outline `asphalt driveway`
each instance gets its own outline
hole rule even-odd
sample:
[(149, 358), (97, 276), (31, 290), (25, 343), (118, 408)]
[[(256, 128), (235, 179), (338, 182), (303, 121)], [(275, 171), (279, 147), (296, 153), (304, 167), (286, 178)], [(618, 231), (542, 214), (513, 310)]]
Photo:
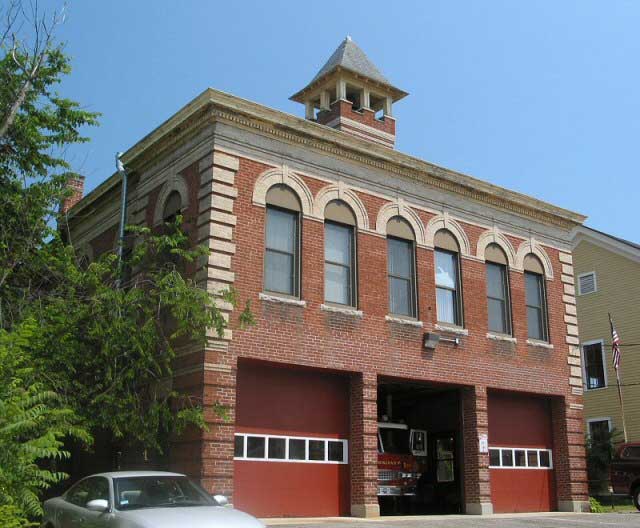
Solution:
[(632, 513), (578, 514), (549, 513), (545, 514), (496, 515), (481, 517), (456, 515), (448, 516), (398, 517), (390, 518), (364, 519), (310, 519), (306, 520), (280, 519), (270, 519), (265, 521), (269, 527), (290, 528), (377, 528), (383, 527), (398, 528), (601, 528), (617, 527), (622, 528), (640, 528), (640, 512)]

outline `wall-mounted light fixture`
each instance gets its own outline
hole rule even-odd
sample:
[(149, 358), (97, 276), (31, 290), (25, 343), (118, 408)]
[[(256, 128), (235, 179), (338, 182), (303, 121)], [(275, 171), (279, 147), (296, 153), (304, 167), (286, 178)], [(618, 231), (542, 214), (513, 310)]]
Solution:
[(430, 350), (435, 350), (437, 346), (440, 341), (453, 344), (456, 346), (460, 344), (460, 339), (457, 337), (450, 338), (448, 337), (443, 337), (438, 334), (428, 332), (423, 334), (423, 348)]

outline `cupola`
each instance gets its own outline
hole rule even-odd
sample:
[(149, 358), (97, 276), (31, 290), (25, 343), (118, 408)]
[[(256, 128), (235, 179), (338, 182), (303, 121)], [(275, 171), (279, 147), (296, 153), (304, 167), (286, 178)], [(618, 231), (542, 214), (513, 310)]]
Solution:
[(392, 85), (348, 35), (308, 85), (289, 99), (305, 104), (305, 118), (347, 133), (393, 148), (395, 144), (396, 126), (392, 111), (393, 104), (408, 94)]

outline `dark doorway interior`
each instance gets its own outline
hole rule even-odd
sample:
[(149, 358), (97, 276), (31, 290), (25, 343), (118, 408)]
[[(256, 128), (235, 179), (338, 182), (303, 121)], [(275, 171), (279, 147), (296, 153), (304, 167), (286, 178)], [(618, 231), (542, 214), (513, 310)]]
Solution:
[[(380, 380), (378, 392), (379, 434), (378, 450), (379, 482), (379, 502), (382, 515), (409, 515), (459, 513), (463, 512), (462, 489), (462, 453), (460, 388), (450, 386), (404, 382), (393, 380)], [(395, 438), (397, 446), (401, 444), (397, 438), (406, 438), (404, 450), (389, 444), (389, 440)]]

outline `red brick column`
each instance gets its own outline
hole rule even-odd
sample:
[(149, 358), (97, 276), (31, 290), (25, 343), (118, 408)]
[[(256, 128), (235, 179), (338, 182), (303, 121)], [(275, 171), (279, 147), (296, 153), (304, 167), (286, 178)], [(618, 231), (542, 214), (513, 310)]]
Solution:
[(493, 506), (491, 500), (491, 488), (489, 470), (489, 458), (488, 453), (479, 453), (479, 435), (483, 434), (488, 435), (488, 425), (487, 392), (486, 387), (479, 386), (463, 389), (462, 396), (464, 465), (464, 490), (465, 512), (469, 514), (493, 514)]
[(576, 512), (589, 511), (588, 493), (582, 412), (582, 403), (569, 403), (565, 398), (558, 397), (552, 400), (553, 454), (553, 462), (555, 474), (558, 503), (558, 510)]
[(379, 516), (380, 511), (377, 496), (378, 485), (377, 448), (377, 378), (375, 374), (369, 373), (363, 373), (352, 376), (350, 391), (351, 423), (350, 454), (351, 482), (351, 516), (364, 517)]

